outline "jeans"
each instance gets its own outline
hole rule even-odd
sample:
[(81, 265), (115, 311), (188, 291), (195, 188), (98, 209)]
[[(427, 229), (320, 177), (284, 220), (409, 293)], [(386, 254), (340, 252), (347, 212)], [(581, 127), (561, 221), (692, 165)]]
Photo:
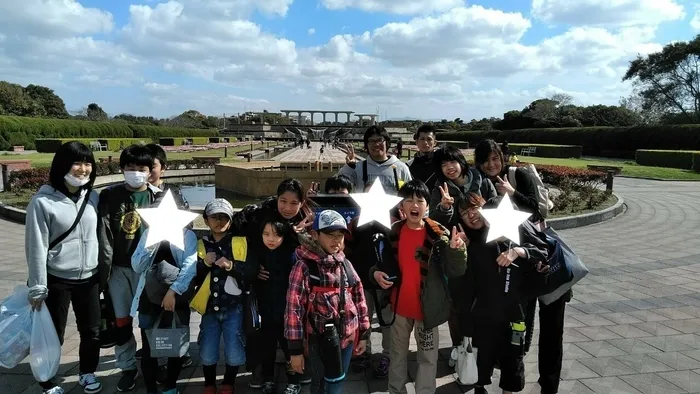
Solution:
[[(69, 308), (72, 303), (80, 338), (79, 353), (79, 368), (81, 374), (92, 373), (96, 371), (99, 362), (100, 344), (99, 334), (101, 319), (99, 300), (99, 276), (97, 275), (83, 281), (71, 281), (49, 275), (47, 279), (48, 297), (45, 301), (48, 310), (50, 314), (61, 344), (63, 343)], [(52, 388), (56, 385), (50, 381), (39, 383), (46, 390)]]
[[(332, 383), (326, 382), (324, 378), (324, 367), (321, 355), (321, 349), (315, 336), (309, 337), (308, 354), (308, 368), (310, 368), (311, 375), (310, 394), (340, 394), (343, 392), (342, 385), (343, 381)], [(354, 349), (352, 344), (341, 350), (341, 358), (345, 374), (347, 374)]]
[(226, 364), (230, 366), (239, 366), (245, 364), (246, 360), (245, 345), (245, 336), (243, 332), (242, 322), (243, 318), (243, 305), (238, 305), (230, 308), (225, 312), (207, 312), (202, 316), (198, 341), (200, 349), (200, 358), (203, 366), (217, 364), (219, 357), (219, 348), (222, 332), (224, 340), (224, 349)]

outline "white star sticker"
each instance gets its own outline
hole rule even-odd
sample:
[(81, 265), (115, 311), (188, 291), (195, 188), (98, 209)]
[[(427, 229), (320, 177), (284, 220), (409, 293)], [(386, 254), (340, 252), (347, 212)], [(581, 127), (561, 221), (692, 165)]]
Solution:
[(519, 226), (529, 218), (532, 214), (514, 209), (508, 194), (505, 194), (496, 209), (482, 209), (480, 213), (489, 226), (486, 242), (490, 242), (503, 237), (507, 238), (519, 245), (520, 239)]
[(145, 247), (149, 247), (163, 241), (168, 241), (172, 245), (184, 251), (184, 238), (183, 229), (198, 216), (198, 214), (178, 209), (174, 199), (170, 190), (168, 190), (157, 208), (147, 208), (137, 209), (137, 212), (141, 217), (149, 226)]
[(376, 221), (388, 229), (391, 229), (391, 223), (390, 210), (396, 206), (402, 199), (401, 197), (385, 194), (382, 183), (378, 180), (372, 183), (370, 190), (366, 193), (354, 193), (350, 195), (360, 207), (360, 214), (357, 225), (358, 227), (371, 222)]

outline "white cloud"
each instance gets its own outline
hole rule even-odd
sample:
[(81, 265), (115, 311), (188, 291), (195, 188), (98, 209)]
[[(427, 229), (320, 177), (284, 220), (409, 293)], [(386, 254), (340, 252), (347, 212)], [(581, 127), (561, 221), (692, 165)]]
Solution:
[(315, 28), (310, 28), (309, 30), (308, 28), (307, 34), (310, 36), (314, 35), (316, 32)]
[(327, 8), (331, 10), (342, 10), (348, 8), (357, 8), (367, 12), (382, 12), (403, 15), (424, 14), (432, 12), (443, 12), (464, 5), (464, 0), (321, 0), (321, 3)]
[(695, 9), (695, 13), (693, 17), (690, 21), (690, 24), (691, 28), (697, 32), (700, 32), (700, 6), (696, 6)]
[(532, 0), (532, 15), (545, 22), (555, 24), (565, 24), (577, 26), (594, 25), (624, 26), (635, 25), (657, 25), (663, 22), (680, 20), (685, 17), (684, 7), (675, 0), (538, 0)]

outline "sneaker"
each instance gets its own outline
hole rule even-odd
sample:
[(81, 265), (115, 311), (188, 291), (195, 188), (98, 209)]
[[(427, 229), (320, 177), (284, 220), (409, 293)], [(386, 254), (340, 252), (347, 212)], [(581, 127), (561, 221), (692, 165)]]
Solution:
[(219, 394), (234, 394), (234, 386), (230, 385), (222, 385), (220, 389)]
[(284, 392), (284, 394), (300, 394), (301, 392), (301, 386), (296, 384), (288, 384)]
[(387, 356), (382, 356), (380, 360), (379, 366), (375, 369), (373, 374), (375, 378), (379, 378), (382, 379), (387, 377), (388, 375), (389, 368), (390, 364), (390, 360)]
[[(310, 368), (305, 368), (304, 371), (299, 380), (300, 384), (310, 384), (312, 379), (311, 380), (310, 372)], [(307, 361), (306, 365), (309, 365)]]
[(182, 362), (182, 368), (186, 368), (192, 366), (193, 362), (190, 356), (188, 355), (186, 355), (181, 358)]
[(260, 367), (254, 369), (251, 380), (249, 383), (249, 387), (255, 389), (259, 389), (263, 387), (263, 383), (262, 370)]
[(458, 354), (459, 354), (457, 348), (458, 347), (453, 347), (448, 364), (450, 368), (454, 368), (457, 362)]
[(167, 366), (165, 365), (163, 366), (159, 366), (157, 371), (156, 374), (156, 381), (157, 383), (162, 385), (166, 383), (167, 379)]
[(276, 387), (275, 383), (270, 381), (266, 381), (262, 386), (262, 393), (265, 394), (274, 394), (276, 391)]
[(216, 386), (205, 386), (203, 392), (201, 393), (206, 394), (217, 394), (217, 391)]
[(138, 349), (135, 353), (135, 358), (136, 360), (140, 360), (142, 359), (143, 349)]
[(117, 390), (120, 392), (130, 391), (134, 389), (136, 385), (136, 381), (139, 376), (138, 370), (134, 369), (136, 370), (131, 370), (123, 371), (120, 379), (117, 384)]
[(85, 394), (93, 394), (98, 393), (102, 390), (102, 386), (94, 373), (89, 373), (87, 374), (83, 374), (79, 376), (79, 384), (83, 387)]
[(61, 387), (57, 386), (50, 389), (46, 390), (43, 391), (44, 394), (63, 394), (65, 393), (63, 389)]

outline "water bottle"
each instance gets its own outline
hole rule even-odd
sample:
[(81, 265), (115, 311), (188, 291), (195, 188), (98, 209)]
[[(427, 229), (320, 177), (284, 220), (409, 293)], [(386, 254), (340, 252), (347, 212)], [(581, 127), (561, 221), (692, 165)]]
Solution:
[(524, 348), (525, 336), (526, 326), (524, 322), (511, 322), (510, 324), (512, 333), (511, 340), (511, 345), (515, 347), (516, 349), (520, 350)]
[(324, 332), (321, 341), (321, 348), (322, 358), (324, 365), (324, 378), (326, 382), (333, 383), (343, 380), (345, 376), (341, 354), (341, 344), (337, 329), (334, 324), (329, 323), (324, 326)]

